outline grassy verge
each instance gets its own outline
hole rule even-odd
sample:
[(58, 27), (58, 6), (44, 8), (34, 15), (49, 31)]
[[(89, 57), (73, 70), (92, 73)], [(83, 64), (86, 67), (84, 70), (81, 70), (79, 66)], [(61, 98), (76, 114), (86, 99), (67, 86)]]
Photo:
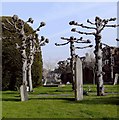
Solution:
[(0, 120), (2, 117), (2, 91), (0, 91)]
[(90, 86), (91, 90), (88, 96), (84, 96), (84, 100), (76, 102), (74, 99), (74, 93), (71, 88), (71, 84), (66, 86), (62, 88), (54, 87), (43, 87), (35, 88), (33, 93), (29, 93), (29, 100), (25, 102), (21, 102), (19, 92), (15, 91), (3, 91), (2, 98), (3, 99), (2, 104), (2, 117), (7, 118), (114, 118), (114, 119), (118, 118), (118, 111), (119, 105), (118, 107), (119, 94), (117, 94), (118, 90), (117, 89), (118, 85), (112, 86), (114, 85), (106, 85), (105, 87), (106, 95), (104, 96), (96, 96), (96, 85), (84, 85), (84, 90), (88, 90), (88, 87)]

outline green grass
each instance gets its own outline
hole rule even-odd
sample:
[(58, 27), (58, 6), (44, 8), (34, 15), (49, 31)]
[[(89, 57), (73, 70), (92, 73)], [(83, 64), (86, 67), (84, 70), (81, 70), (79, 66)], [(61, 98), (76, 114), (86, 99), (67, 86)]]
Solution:
[(2, 102), (2, 117), (5, 118), (97, 118), (114, 118), (114, 119), (118, 118), (118, 114), (117, 114), (119, 106), (118, 107), (119, 94), (115, 94), (118, 92), (117, 88), (119, 85), (114, 85), (116, 86), (110, 85), (106, 85), (105, 88), (106, 95), (104, 96), (96, 96), (96, 87), (95, 85), (84, 85), (84, 90), (87, 90), (89, 86), (91, 87), (91, 91), (88, 96), (84, 96), (84, 100), (76, 102), (74, 99), (74, 93), (71, 88), (71, 84), (66, 86), (62, 88), (54, 87), (43, 87), (35, 88), (33, 93), (29, 93), (29, 100), (24, 102), (21, 102), (19, 92), (15, 91), (3, 91), (2, 96), (3, 101)]
[(0, 120), (2, 117), (2, 91), (0, 91)]

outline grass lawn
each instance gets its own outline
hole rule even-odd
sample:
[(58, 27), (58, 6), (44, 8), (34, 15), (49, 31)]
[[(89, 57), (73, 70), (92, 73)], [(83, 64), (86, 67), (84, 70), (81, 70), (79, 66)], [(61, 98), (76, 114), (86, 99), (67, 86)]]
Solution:
[(97, 120), (97, 118), (110, 118), (110, 119), (114, 118), (115, 119), (119, 117), (118, 114), (119, 106), (118, 102), (119, 98), (119, 93), (117, 89), (118, 85), (112, 86), (114, 85), (105, 85), (105, 89), (106, 95), (104, 96), (96, 96), (96, 87), (95, 85), (84, 85), (84, 90), (87, 90), (89, 86), (91, 87), (91, 91), (90, 91), (88, 96), (84, 95), (84, 99), (81, 101), (76, 102), (74, 99), (74, 93), (71, 88), (71, 84), (66, 86), (61, 88), (62, 87), (41, 87), (35, 88), (33, 93), (29, 93), (29, 100), (24, 102), (20, 102), (20, 96), (19, 92), (15, 91), (3, 91), (2, 94), (2, 117), (5, 118), (96, 118), (96, 119)]

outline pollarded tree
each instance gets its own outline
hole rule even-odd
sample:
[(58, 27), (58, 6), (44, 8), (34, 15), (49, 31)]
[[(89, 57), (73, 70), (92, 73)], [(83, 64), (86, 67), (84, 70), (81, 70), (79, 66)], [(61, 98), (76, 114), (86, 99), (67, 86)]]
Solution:
[[(5, 61), (1, 64), (3, 64), (3, 89), (10, 89), (12, 90), (16, 87), (15, 86), (19, 87), (20, 84), (22, 84), (21, 78), (22, 76), (22, 65), (21, 58), (22, 60), (20, 53), (22, 51), (17, 50), (15, 45), (15, 43), (18, 43), (19, 46), (16, 46), (18, 47), (20, 46), (24, 47), (26, 46), (22, 46), (22, 42), (20, 37), (23, 37), (21, 31), (21, 34), (18, 34), (17, 32), (11, 24), (13, 24), (13, 19), (10, 17), (2, 17), (2, 21), (0, 22), (2, 25), (3, 32), (2, 33), (2, 45), (3, 49), (2, 53), (3, 61)], [(42, 74), (42, 60), (41, 51), (35, 54), (34, 60), (35, 62), (32, 67), (36, 66), (40, 69), (35, 70), (35, 69), (32, 70), (33, 80), (33, 85), (36, 86), (36, 84), (40, 83)], [(34, 32), (32, 28), (26, 23), (25, 22), (24, 29), (26, 36)], [(31, 43), (30, 42), (29, 40), (26, 40), (26, 44), (27, 46)], [(26, 56), (31, 54), (28, 54), (29, 49), (27, 48)], [(20, 27), (18, 23), (17, 25), (20, 30)], [(6, 66), (9, 64), (9, 67)], [(35, 77), (33, 76), (37, 76), (37, 78)], [(8, 87), (11, 86), (12, 88)], [(21, 21), (23, 22), (22, 19)], [(19, 21), (20, 23), (20, 20)], [(40, 47), (39, 48), (40, 50)], [(12, 77), (13, 76), (15, 77)]]
[(96, 73), (97, 89), (97, 95), (99, 96), (104, 95), (104, 89), (103, 78), (104, 72), (102, 70), (102, 43), (101, 39), (102, 37), (101, 33), (104, 29), (106, 27), (118, 27), (119, 25), (111, 25), (107, 24), (111, 21), (115, 21), (117, 19), (115, 18), (105, 19), (101, 19), (101, 18), (96, 16), (95, 18), (95, 22), (94, 23), (92, 22), (88, 19), (87, 22), (91, 24), (92, 26), (93, 24), (93, 27), (82, 25), (84, 24), (79, 24), (78, 22), (72, 21), (71, 20), (70, 25), (74, 25), (79, 26), (83, 28), (95, 30), (94, 32), (84, 32), (76, 30), (76, 28), (74, 28), (70, 31), (75, 32), (76, 32), (80, 34), (90, 35), (94, 35), (95, 39), (95, 52), (94, 50), (96, 62), (95, 63)]
[[(28, 68), (28, 75), (29, 85), (30, 91), (29, 89), (30, 92), (33, 91), (32, 78), (32, 72), (31, 74), (32, 66), (34, 61), (34, 57), (37, 51), (38, 54), (41, 50), (40, 47), (46, 45), (44, 44), (50, 42), (48, 41), (50, 40), (46, 39), (42, 36), (41, 35), (41, 39), (38, 39), (38, 35), (37, 34), (34, 36), (31, 34), (29, 38), (30, 43), (29, 48), (28, 62), (27, 66)], [(45, 25), (45, 23), (41, 22), (40, 27), (39, 25), (39, 29), (38, 27), (35, 31), (39, 31), (40, 28), (41, 27)]]

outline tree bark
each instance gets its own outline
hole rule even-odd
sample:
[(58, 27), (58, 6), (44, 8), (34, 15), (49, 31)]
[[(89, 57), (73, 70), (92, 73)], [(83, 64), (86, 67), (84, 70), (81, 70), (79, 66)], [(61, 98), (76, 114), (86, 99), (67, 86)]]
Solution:
[(95, 48), (96, 50), (95, 51), (96, 65), (96, 74), (97, 88), (97, 96), (99, 96), (104, 95), (104, 91), (103, 78), (102, 63), (102, 48), (101, 39), (101, 35), (100, 34), (96, 34), (95, 39), (96, 44)]
[(29, 88), (29, 92), (32, 92), (33, 90), (32, 76), (32, 72), (31, 69), (32, 71), (32, 66), (34, 58), (35, 50), (35, 39), (31, 38), (33, 39), (30, 39), (30, 53), (28, 59), (29, 57), (28, 70), (28, 74)]
[(22, 46), (21, 52), (23, 65), (22, 68), (22, 70), (23, 74), (22, 72), (23, 76), (23, 84), (27, 86), (27, 59), (26, 52), (25, 47), (26, 49), (26, 42), (25, 44), (26, 39), (24, 37), (22, 40), (22, 44), (21, 48)]
[(72, 40), (70, 43), (70, 48), (71, 58), (70, 63), (72, 76), (72, 88), (74, 91), (76, 87), (75, 86), (75, 70), (74, 65), (75, 63), (74, 59), (75, 61), (75, 56), (74, 43)]
[(32, 77), (31, 70), (31, 66), (32, 68), (31, 63), (28, 68), (28, 74), (29, 86), (29, 92), (32, 92), (33, 90)]

